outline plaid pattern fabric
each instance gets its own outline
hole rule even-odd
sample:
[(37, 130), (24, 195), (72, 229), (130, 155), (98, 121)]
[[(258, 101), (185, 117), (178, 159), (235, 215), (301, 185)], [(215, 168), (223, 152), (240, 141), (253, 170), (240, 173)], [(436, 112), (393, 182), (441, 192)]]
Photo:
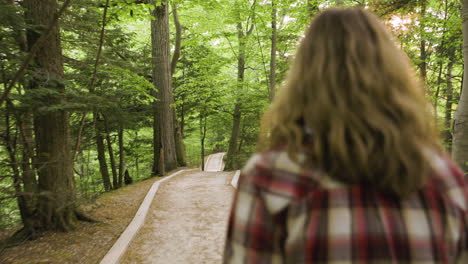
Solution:
[(269, 152), (253, 156), (242, 172), (230, 216), (224, 255), (224, 263), (380, 263), (413, 263), (417, 264), (444, 263), (468, 264), (468, 184), (463, 175), (449, 159), (437, 158), (433, 160), (438, 172), (431, 177), (424, 189), (404, 200), (381, 193), (368, 186), (345, 186), (314, 170), (302, 168), (288, 158), (286, 152)]

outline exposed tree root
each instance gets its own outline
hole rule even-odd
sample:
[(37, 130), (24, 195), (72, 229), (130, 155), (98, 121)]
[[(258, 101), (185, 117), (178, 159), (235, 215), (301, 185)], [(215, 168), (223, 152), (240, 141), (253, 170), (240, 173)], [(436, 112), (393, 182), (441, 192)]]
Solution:
[(32, 240), (36, 238), (37, 238), (37, 233), (33, 230), (31, 228), (27, 228), (23, 227), (12, 235), (12, 236), (2, 241), (0, 241), (0, 251), (5, 248), (8, 248), (17, 246), (23, 243), (28, 240)]
[(75, 214), (78, 220), (93, 223), (101, 223), (101, 221), (95, 219), (85, 213), (81, 210), (77, 209), (75, 209)]
[[(3, 249), (18, 246), (25, 242), (25, 241), (37, 239), (42, 232), (47, 230), (44, 228), (23, 227), (19, 230), (15, 232), (12, 236), (0, 242), (0, 253)], [(93, 223), (101, 223), (101, 221), (97, 220), (78, 209), (77, 208), (74, 212), (77, 220), (82, 221)], [(73, 230), (75, 228), (71, 225), (65, 225), (64, 219), (60, 219), (61, 223), (59, 230), (66, 232)]]

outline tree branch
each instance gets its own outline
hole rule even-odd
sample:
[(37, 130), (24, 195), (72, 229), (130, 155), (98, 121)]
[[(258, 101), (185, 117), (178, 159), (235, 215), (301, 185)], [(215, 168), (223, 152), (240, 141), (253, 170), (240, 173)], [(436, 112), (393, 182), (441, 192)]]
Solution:
[(171, 63), (171, 77), (175, 72), (177, 63), (180, 57), (181, 42), (182, 34), (182, 29), (178, 15), (177, 8), (177, 7), (174, 3), (172, 6), (173, 11), (173, 15), (176, 31), (175, 47), (174, 52)]

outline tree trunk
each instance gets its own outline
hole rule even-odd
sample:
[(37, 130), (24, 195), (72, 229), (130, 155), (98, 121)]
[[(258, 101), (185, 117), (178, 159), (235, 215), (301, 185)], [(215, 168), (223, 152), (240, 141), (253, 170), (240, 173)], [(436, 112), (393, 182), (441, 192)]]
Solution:
[(110, 136), (110, 134), (107, 121), (105, 117), (103, 115), (104, 120), (104, 124), (106, 140), (107, 144), (110, 162), (111, 169), (112, 173), (112, 180), (113, 189), (117, 189), (118, 187), (118, 177), (117, 168), (115, 160), (115, 158), (112, 146), (112, 142)]
[[(5, 121), (6, 125), (5, 136), (7, 151), (9, 154), (13, 176), (13, 181), (18, 207), (23, 225), (28, 234), (34, 231), (34, 212), (37, 205), (36, 203), (37, 185), (36, 173), (33, 166), (34, 152), (33, 123), (33, 118), (31, 109), (26, 109), (22, 115), (15, 110), (12, 102), (8, 98), (5, 115)], [(19, 170), (16, 155), (17, 149), (13, 145), (10, 135), (10, 111), (12, 111), (15, 117), (17, 130), (19, 131), (20, 143), (22, 146), (21, 164), (20, 162), (21, 173)], [(20, 52), (28, 52), (28, 46), (25, 29), (18, 24), (13, 24), (13, 29)], [(5, 70), (2, 66), (2, 71), (5, 90), (9, 84), (7, 83), (8, 79), (5, 74)], [(7, 0), (6, 4), (14, 6), (15, 4), (14, 0)], [(26, 81), (21, 80), (24, 88)]]
[(177, 158), (177, 162), (179, 166), (186, 166), (186, 159), (185, 148), (181, 132), (180, 131), (180, 125), (174, 113), (175, 127), (175, 138), (174, 136), (176, 149)]
[[(237, 146), (239, 139), (240, 125), (242, 116), (241, 107), (242, 109), (241, 100), (239, 96), (242, 92), (244, 83), (245, 75), (246, 46), (246, 38), (252, 33), (253, 29), (253, 24), (251, 24), (249, 29), (244, 34), (242, 23), (238, 21), (237, 26), (238, 40), (239, 44), (238, 59), (238, 63), (237, 68), (238, 72), (237, 77), (237, 87), (238, 97), (234, 106), (233, 121), (230, 140), (229, 142), (228, 151), (226, 155), (226, 161), (225, 170), (237, 169), (238, 166), (237, 161)], [(240, 21), (240, 14), (241, 13), (237, 12), (238, 18)]]
[(426, 39), (423, 35), (425, 32), (425, 25), (426, 25), (425, 21), (427, 4), (427, 0), (421, 0), (421, 4), (420, 23), (420, 32), (421, 36), (420, 45), (420, 62), (418, 66), (419, 66), (421, 76), (424, 84), (426, 84), (427, 74), (427, 62)]
[(185, 120), (185, 107), (183, 102), (181, 106), (181, 111), (180, 116), (181, 114), (180, 127), (180, 132), (182, 139), (184, 138)]
[[(440, 92), (440, 88), (442, 83), (443, 63), (442, 59), (438, 64), (438, 69), (437, 86), (436, 91), (433, 97), (433, 101), (434, 117), (436, 124), (438, 124), (438, 104)], [(444, 3), (445, 7), (444, 14), (444, 22), (442, 38), (441, 42), (438, 48), (440, 55), (438, 55), (442, 57), (446, 56), (446, 49), (445, 47), (446, 43), (447, 25), (447, 21), (449, 12), (448, 7), (449, 9), (448, 1), (450, 0), (445, 0)]]
[[(76, 194), (70, 143), (68, 114), (65, 110), (43, 111), (37, 109), (34, 113), (34, 129), (36, 140), (39, 174), (38, 186), (39, 198), (38, 196), (37, 216), (35, 220), (36, 226), (42, 229), (67, 231), (74, 228), (76, 219), (75, 208)], [(46, 40), (37, 53), (31, 68), (34, 76), (30, 83), (31, 89), (42, 87), (56, 91), (61, 96), (44, 95), (42, 99), (49, 107), (62, 103), (65, 89), (62, 79), (64, 75), (59, 29), (57, 24), (48, 36)], [(28, 34), (28, 46), (32, 47), (40, 36), (40, 32), (44, 30), (44, 25), (49, 25), (57, 10), (57, 0), (24, 0), (26, 22), (32, 27)]]
[(269, 89), (270, 101), (271, 103), (273, 99), (275, 94), (276, 82), (276, 66), (277, 34), (277, 14), (276, 1), (272, 0), (272, 18), (271, 25), (272, 29), (271, 44), (271, 51), (270, 68), (269, 85)]
[(171, 76), (173, 76), (175, 72), (177, 65), (177, 63), (180, 57), (181, 44), (182, 36), (182, 27), (178, 16), (177, 7), (174, 3), (172, 6), (172, 8), (174, 21), (176, 32), (175, 44), (174, 51), (171, 63)]
[(98, 113), (94, 113), (94, 118), (96, 126), (96, 141), (98, 158), (100, 170), (101, 175), (105, 191), (109, 191), (113, 188), (112, 187), (108, 170), (106, 158), (105, 154), (105, 150), (103, 132), (103, 125)]
[(205, 147), (206, 129), (206, 117), (204, 117), (201, 113), (200, 115), (200, 121), (199, 119), (200, 125), (200, 134), (201, 152), (201, 170), (204, 171), (205, 169)]
[(237, 157), (237, 147), (240, 131), (240, 126), (242, 114), (240, 110), (241, 105), (239, 104), (241, 103), (236, 103), (234, 110), (233, 119), (233, 124), (231, 132), (231, 137), (229, 143), (228, 151), (226, 155), (226, 162), (225, 169), (228, 170), (232, 170), (237, 168), (236, 155)]
[[(34, 142), (33, 135), (33, 123), (32, 116), (31, 112), (28, 111), (23, 115), (22, 120), (19, 116), (17, 119), (18, 128), (20, 131), (21, 142), (23, 146), (22, 153), (22, 161), (21, 166), (22, 172), (23, 192), (23, 196), (25, 207), (26, 212), (22, 213), (32, 217), (33, 215), (33, 211), (36, 206), (37, 192), (37, 185), (36, 172), (34, 166), (34, 150), (33, 146)], [(22, 222), (26, 225), (29, 225), (29, 223)]]
[(122, 125), (120, 125), (118, 132), (119, 155), (119, 164), (118, 183), (118, 187), (121, 187), (123, 182), (123, 177), (125, 169), (125, 162), (124, 143), (124, 129)]
[[(152, 175), (162, 175), (162, 173), (159, 168), (160, 167), (160, 163), (163, 162), (161, 159), (160, 153), (162, 148), (161, 133), (161, 127), (160, 112), (161, 112), (160, 108), (161, 106), (159, 101), (155, 101), (153, 104), (153, 156)], [(153, 92), (155, 98), (159, 98), (160, 91), (156, 91), (154, 92)]]
[(468, 172), (468, 82), (465, 80), (468, 80), (468, 10), (468, 0), (463, 0), (463, 7), (462, 11), (463, 25), (462, 27), (463, 31), (463, 46), (464, 62), (465, 68), (463, 78), (463, 87), (457, 109), (455, 114), (453, 130), (453, 140), (452, 153), (453, 157), (457, 163), (462, 168), (465, 173)]
[(444, 140), (447, 145), (447, 149), (451, 152), (452, 138), (451, 124), (452, 118), (453, 93), (453, 78), (452, 74), (455, 61), (455, 51), (452, 46), (449, 51), (449, 61), (447, 66), (446, 85), (447, 85), (445, 93), (446, 97), (444, 127)]
[[(157, 166), (157, 161), (164, 162), (163, 167), (167, 170), (171, 170), (177, 167), (176, 150), (174, 136), (174, 130), (173, 109), (171, 105), (173, 102), (172, 86), (170, 66), (169, 23), (169, 14), (167, 1), (162, 1), (161, 5), (156, 6), (151, 14), (156, 18), (151, 21), (152, 48), (153, 64), (153, 83), (156, 89), (158, 90), (156, 96), (159, 100), (155, 102), (154, 123), (154, 136), (160, 139), (154, 139), (154, 151), (153, 174), (160, 174), (159, 166)], [(158, 153), (164, 153), (160, 156)]]
[[(138, 152), (137, 152), (135, 156), (136, 156), (135, 159), (135, 166), (137, 178), (139, 175), (139, 158), (140, 156)], [(134, 141), (138, 142), (138, 131), (139, 130), (135, 131), (135, 137)]]
[[(176, 151), (177, 162), (179, 166), (186, 166), (186, 157), (184, 144), (182, 135), (181, 130), (181, 125), (177, 118), (176, 112), (174, 107), (173, 111), (174, 129), (174, 135)], [(181, 44), (182, 36), (182, 28), (178, 16), (177, 7), (174, 3), (172, 7), (175, 27), (176, 31), (176, 35), (174, 51), (171, 64), (171, 77), (174, 75), (176, 68), (180, 55)]]
[[(231, 133), (231, 137), (229, 142), (228, 151), (226, 157), (226, 163), (225, 170), (231, 170), (237, 167), (236, 161), (237, 151), (237, 146), (239, 138), (240, 122), (242, 117), (241, 108), (241, 103), (238, 97), (234, 108), (233, 119), (233, 123)], [(237, 25), (238, 35), (239, 49), (238, 58), (238, 62), (237, 87), (239, 94), (243, 87), (245, 71), (246, 44), (245, 35), (242, 28), (242, 24), (239, 22)]]
[(438, 66), (439, 67), (437, 81), (437, 86), (436, 91), (433, 97), (433, 103), (434, 119), (437, 125), (438, 122), (438, 103), (439, 99), (440, 89), (442, 82), (443, 65), (442, 61), (441, 61)]
[(20, 176), (20, 172), (17, 159), (16, 146), (16, 136), (12, 139), (11, 130), (12, 125), (10, 119), (12, 107), (11, 108), (12, 103), (7, 98), (7, 104), (5, 114), (5, 131), (3, 137), (8, 155), (9, 161), (9, 165), (11, 169), (12, 173), (13, 185), (15, 193), (17, 200), (17, 204), (19, 209), (22, 222), (26, 228), (30, 228), (29, 224), (32, 219), (31, 210), (27, 206), (23, 192), (21, 184)]

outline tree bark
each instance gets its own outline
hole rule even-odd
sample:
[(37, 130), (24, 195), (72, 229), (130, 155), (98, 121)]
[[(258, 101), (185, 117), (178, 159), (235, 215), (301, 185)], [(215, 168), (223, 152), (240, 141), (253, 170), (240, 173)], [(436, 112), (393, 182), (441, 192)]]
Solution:
[[(68, 114), (65, 110), (43, 111), (37, 109), (34, 113), (34, 130), (36, 141), (39, 179), (38, 184), (39, 197), (36, 211), (37, 215), (35, 222), (36, 227), (43, 229), (68, 231), (74, 228), (76, 220), (76, 213), (75, 204), (76, 194), (70, 143)], [(40, 46), (33, 63), (33, 79), (29, 82), (32, 89), (43, 87), (56, 91), (59, 95), (63, 95), (65, 88), (62, 80), (64, 75), (58, 23), (47, 36), (46, 41)], [(44, 25), (50, 24), (57, 10), (57, 0), (24, 0), (26, 22), (32, 27), (28, 32), (28, 46), (32, 47), (39, 38), (44, 29)], [(48, 107), (63, 103), (63, 96), (45, 95), (42, 99)]]
[(447, 145), (447, 149), (451, 152), (452, 140), (452, 133), (451, 128), (452, 116), (453, 94), (453, 80), (452, 82), (453, 77), (452, 75), (453, 71), (453, 67), (455, 63), (455, 52), (454, 47), (450, 47), (449, 54), (449, 61), (447, 65), (446, 84), (446, 89), (445, 93), (446, 99), (445, 109), (444, 128), (444, 140)]
[[(177, 162), (179, 166), (186, 166), (186, 160), (185, 149), (181, 129), (181, 125), (177, 118), (176, 111), (174, 107), (173, 111), (174, 129), (175, 134), (174, 135), (176, 151)], [(176, 35), (174, 51), (171, 63), (171, 77), (174, 75), (176, 68), (180, 55), (181, 44), (182, 36), (182, 27), (178, 17), (177, 7), (175, 4), (172, 6), (174, 22), (176, 30)]]
[[(237, 159), (237, 147), (239, 139), (240, 130), (240, 126), (242, 115), (241, 109), (242, 109), (241, 99), (239, 96), (243, 89), (245, 76), (246, 52), (246, 44), (247, 39), (253, 31), (254, 24), (248, 25), (245, 27), (247, 28), (245, 34), (243, 28), (242, 23), (238, 22), (236, 26), (239, 45), (237, 58), (238, 62), (237, 69), (237, 88), (238, 96), (234, 107), (233, 118), (233, 122), (229, 144), (228, 149), (226, 156), (226, 161), (225, 170), (230, 170), (238, 168)], [(240, 14), (239, 9), (237, 12), (239, 22), (240, 21)], [(252, 7), (255, 8), (255, 1)], [(238, 4), (236, 0), (236, 5)]]
[(182, 36), (182, 27), (178, 16), (177, 7), (175, 4), (172, 4), (172, 9), (174, 21), (176, 32), (175, 44), (174, 51), (171, 63), (171, 76), (173, 76), (175, 72), (177, 65), (177, 63), (180, 57), (181, 44)]
[(118, 183), (117, 165), (115, 163), (114, 149), (112, 147), (112, 141), (111, 141), (109, 129), (106, 118), (104, 116), (104, 127), (106, 135), (107, 149), (109, 153), (109, 159), (111, 167), (112, 175), (112, 185), (113, 189), (117, 189), (119, 184)]
[(124, 129), (122, 125), (120, 125), (118, 132), (118, 136), (119, 154), (119, 166), (118, 183), (118, 187), (122, 187), (124, 171), (125, 171), (125, 162), (124, 143)]
[(200, 121), (199, 119), (200, 127), (200, 135), (201, 153), (201, 170), (204, 171), (205, 169), (205, 147), (206, 129), (206, 117), (201, 114), (200, 115)]
[(436, 91), (433, 97), (434, 121), (435, 119), (436, 125), (438, 122), (438, 103), (440, 91), (440, 87), (442, 83), (443, 64), (443, 62), (441, 61), (438, 66), (439, 70), (438, 69), (437, 86)]
[[(177, 167), (176, 150), (174, 136), (174, 130), (173, 109), (171, 106), (173, 99), (170, 65), (169, 24), (169, 18), (168, 5), (167, 1), (162, 1), (161, 5), (155, 7), (152, 13), (155, 19), (151, 21), (152, 48), (153, 64), (153, 84), (158, 91), (155, 95), (158, 100), (154, 104), (154, 122), (153, 126), (154, 136), (154, 151), (153, 174), (161, 174), (158, 163), (162, 162), (166, 170), (171, 170)], [(158, 154), (163, 152), (163, 155)]]
[(23, 144), (22, 162), (21, 166), (22, 170), (22, 175), (24, 187), (24, 192), (29, 196), (33, 196), (37, 191), (37, 182), (36, 175), (33, 164), (34, 162), (34, 150), (33, 146), (34, 142), (33, 135), (33, 124), (32, 115), (28, 110), (23, 116), (21, 120), (17, 119), (18, 127), (20, 130), (21, 140), (22, 146)]
[(28, 224), (31, 219), (30, 208), (27, 207), (21, 184), (20, 172), (17, 159), (16, 146), (16, 136), (12, 139), (11, 130), (12, 125), (10, 121), (11, 111), (11, 102), (7, 98), (7, 105), (5, 111), (5, 131), (3, 137), (8, 155), (9, 161), (9, 166), (12, 172), (13, 185), (15, 192), (17, 203), (19, 210), (22, 222), (25, 227), (29, 228)]
[(271, 52), (270, 67), (269, 86), (269, 90), (270, 102), (272, 102), (275, 94), (276, 82), (276, 66), (277, 34), (277, 12), (276, 1), (272, 0), (272, 18), (271, 25), (272, 29), (271, 44)]
[[(443, 66), (443, 62), (442, 60), (438, 63), (438, 67), (437, 86), (436, 91), (433, 97), (433, 101), (434, 117), (436, 124), (438, 123), (438, 104), (440, 92), (440, 89), (442, 81)], [(444, 57), (446, 49), (445, 48), (446, 42), (447, 26), (448, 12), (449, 14), (448, 7), (448, 1), (450, 0), (445, 0), (444, 3), (445, 7), (444, 14), (445, 12), (444, 18), (444, 22), (442, 38), (441, 42), (438, 48), (439, 56)]]
[(226, 162), (225, 169), (228, 170), (232, 170), (236, 168), (238, 164), (237, 164), (236, 160), (237, 152), (237, 147), (240, 131), (240, 126), (242, 115), (241, 111), (240, 109), (241, 105), (238, 101), (235, 105), (233, 117), (233, 124), (231, 132), (231, 137), (229, 143), (228, 151), (226, 155)]
[(421, 36), (420, 45), (420, 62), (418, 66), (419, 66), (421, 76), (424, 84), (426, 84), (427, 74), (427, 60), (426, 39), (423, 35), (425, 31), (425, 24), (426, 26), (425, 20), (427, 5), (427, 0), (421, 0), (421, 4), (420, 23), (420, 32)]
[(102, 178), (104, 189), (105, 191), (109, 191), (113, 188), (112, 187), (108, 170), (106, 158), (105, 154), (105, 150), (103, 132), (103, 125), (98, 113), (94, 113), (94, 119), (96, 126), (96, 141), (98, 158), (101, 176)]
[(117, 189), (118, 187), (118, 175), (117, 170), (114, 153), (112, 146), (112, 142), (110, 136), (110, 134), (107, 121), (105, 117), (103, 115), (104, 120), (104, 124), (106, 140), (108, 149), (110, 163), (112, 175), (112, 183), (113, 189)]
[(185, 148), (180, 128), (179, 122), (176, 117), (176, 116), (174, 112), (175, 128), (175, 137), (174, 135), (176, 149), (177, 163), (180, 166), (186, 166), (186, 161)]
[[(37, 183), (36, 174), (33, 165), (34, 152), (33, 125), (33, 118), (31, 109), (26, 109), (22, 115), (16, 110), (10, 99), (6, 99), (7, 104), (5, 114), (5, 137), (6, 147), (10, 160), (13, 173), (13, 182), (17, 203), (24, 229), (30, 236), (30, 232), (34, 232), (34, 213), (36, 206)], [(21, 163), (18, 164), (16, 156), (18, 151), (15, 145), (17, 140), (12, 140), (10, 134), (10, 111), (16, 119), (16, 128), (19, 133), (19, 142), (22, 147), (21, 154)], [(28, 52), (28, 45), (26, 37), (26, 33), (22, 27), (14, 24), (13, 28), (16, 40), (20, 51), (24, 53)], [(8, 83), (4, 68), (2, 66), (2, 71), (5, 91), (7, 89)], [(14, 7), (15, 3), (13, 0), (7, 0), (6, 3)], [(24, 87), (26, 82), (25, 80), (21, 80)], [(21, 172), (19, 170), (20, 166)]]
[(453, 130), (453, 140), (452, 153), (453, 157), (457, 163), (462, 168), (465, 173), (468, 172), (468, 82), (465, 80), (468, 80), (468, 8), (468, 0), (463, 0), (462, 16), (463, 20), (462, 31), (463, 29), (463, 46), (464, 62), (465, 68), (463, 78), (463, 87), (457, 109), (455, 114)]

